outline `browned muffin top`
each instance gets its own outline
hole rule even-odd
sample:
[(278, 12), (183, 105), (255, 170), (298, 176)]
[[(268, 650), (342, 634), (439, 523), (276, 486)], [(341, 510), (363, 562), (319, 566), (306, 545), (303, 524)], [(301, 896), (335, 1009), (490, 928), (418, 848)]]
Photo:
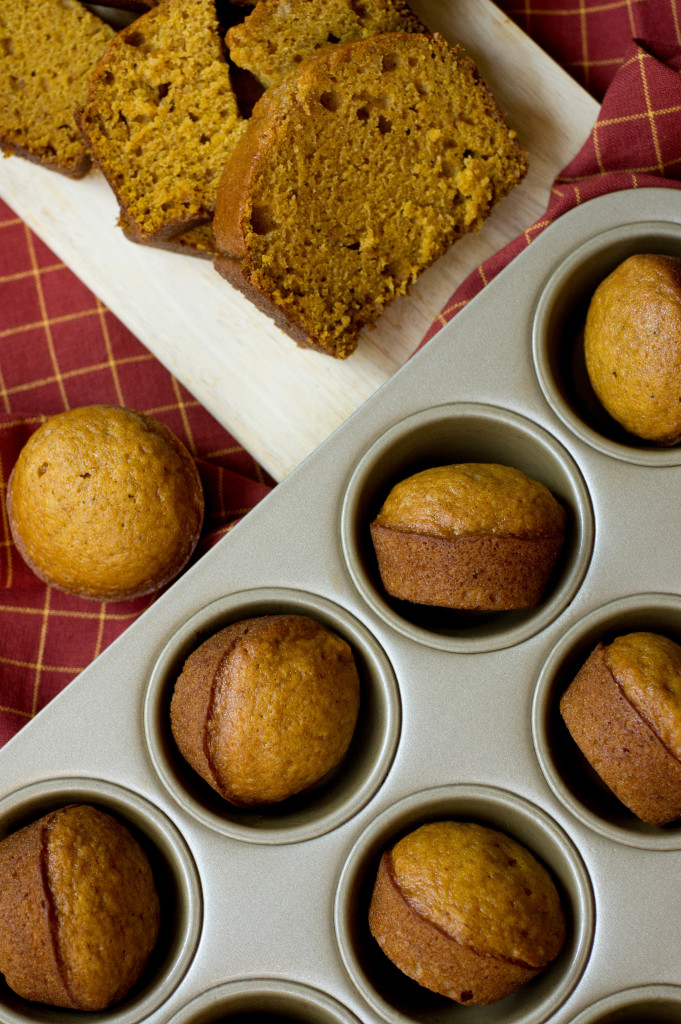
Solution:
[(4, 974), (7, 985), (19, 996), (30, 1001), (79, 1010), (99, 1011), (121, 1000), (137, 982), (158, 939), (160, 906), (149, 859), (128, 829), (107, 813), (90, 805), (70, 804), (50, 812), (34, 822), (5, 837), (0, 843), (0, 974)]
[(681, 646), (664, 636), (649, 632), (637, 632), (618, 637), (605, 648), (605, 661), (607, 666), (629, 700), (649, 723), (660, 738), (676, 757), (681, 758)]
[(189, 763), (230, 802), (240, 805), (277, 802), (303, 790), (319, 780), (340, 761), (351, 741), (359, 709), (359, 678), (350, 645), (321, 623), (305, 616), (282, 614), (239, 621), (209, 639), (189, 657), (176, 685), (171, 706), (171, 725), (177, 744)]
[(56, 812), (47, 825), (45, 858), (48, 886), (52, 896), (57, 925), (58, 956), (66, 972), (67, 985), (75, 1004), (85, 1008), (107, 1006), (121, 998), (135, 981), (155, 944), (159, 928), (160, 907), (150, 866), (145, 854), (127, 829), (106, 813), (87, 805), (73, 805)]
[(157, 589), (176, 575), (188, 559), (198, 539), (203, 519), (203, 493), (196, 466), (183, 445), (167, 427), (144, 414), (113, 406), (95, 405), (78, 408), (53, 416), (31, 436), (21, 452), (12, 473), (8, 493), (8, 508), (14, 541), (29, 565), (44, 579), (69, 592), (97, 598), (114, 599), (131, 597)]
[(420, 914), (459, 942), (475, 948), (477, 952), (514, 959), (534, 967), (543, 967), (558, 954), (564, 941), (565, 923), (558, 893), (548, 873), (524, 847), (502, 833), (474, 823), (451, 821), (439, 821), (422, 826), (399, 841), (392, 850), (392, 874), (404, 897)]
[(481, 463), (464, 463), (428, 469), (408, 477), (393, 487), (376, 518), (376, 523), (380, 526), (453, 540), (459, 537), (484, 534), (514, 537), (542, 537), (562, 534), (565, 522), (565, 511), (545, 486), (516, 469), (502, 465)]
[(597, 287), (589, 307), (584, 335), (584, 351), (589, 378), (599, 399), (608, 412), (630, 433), (663, 445), (677, 444), (681, 436), (681, 258), (658, 254), (635, 254), (622, 263)]

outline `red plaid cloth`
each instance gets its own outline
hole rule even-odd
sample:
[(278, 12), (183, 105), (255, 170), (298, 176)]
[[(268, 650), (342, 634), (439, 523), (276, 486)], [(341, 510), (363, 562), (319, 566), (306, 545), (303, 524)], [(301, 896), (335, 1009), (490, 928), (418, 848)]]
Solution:
[(120, 603), (102, 603), (71, 597), (42, 584), (25, 565), (10, 540), (4, 497), (9, 474), (26, 439), (50, 414), (93, 402), (104, 402), (143, 410), (166, 424), (182, 439), (197, 460), (206, 498), (206, 519), (196, 558), (269, 491), (273, 483), (254, 461), (66, 267), (38, 240), (4, 203), (0, 202), (0, 478), (2, 485), (0, 547), (0, 744), (9, 738), (109, 644), (153, 601), (148, 597)]
[[(61, 410), (95, 401), (126, 405), (153, 415), (173, 428), (197, 459), (207, 496), (207, 517), (199, 554), (270, 490), (272, 483), (232, 439), (5, 205), (0, 202), (0, 478), (4, 493), (11, 468), (24, 441), (44, 418)], [(680, 0), (522, 0), (500, 0), (499, 6), (595, 96), (606, 100), (591, 139), (556, 182), (546, 217), (464, 283), (432, 329), (434, 333), (546, 225), (570, 207), (602, 192), (654, 183), (678, 187), (681, 165)], [(151, 602), (151, 597), (123, 603), (97, 603), (69, 597), (39, 583), (22, 562), (11, 544), (3, 499), (0, 518), (0, 744), (10, 737), (99, 653)]]
[(565, 67), (587, 84), (592, 78), (603, 85), (611, 77), (596, 124), (581, 151), (556, 179), (545, 215), (470, 275), (454, 293), (422, 341), (421, 346), (433, 336), (542, 231), (566, 211), (594, 197), (618, 190), (651, 186), (681, 188), (681, 0), (637, 0), (610, 4), (582, 0), (578, 11), (566, 0), (545, 4), (533, 15), (531, 3), (521, 10), (505, 2), (499, 4), (527, 30), (534, 31)]

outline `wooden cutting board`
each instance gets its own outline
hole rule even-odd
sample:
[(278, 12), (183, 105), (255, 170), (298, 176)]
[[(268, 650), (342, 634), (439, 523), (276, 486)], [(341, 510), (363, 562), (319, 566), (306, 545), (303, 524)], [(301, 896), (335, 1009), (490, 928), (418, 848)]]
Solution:
[(414, 9), (429, 27), (442, 33), (450, 42), (460, 41), (474, 59), (530, 156), (530, 172), (522, 185), (495, 210), (478, 236), (465, 237), (419, 279), (408, 297), (395, 301), (375, 328), (363, 333), (358, 351), (344, 363), (298, 347), (214, 272), (211, 263), (130, 244), (116, 227), (117, 205), (104, 179), (97, 172), (74, 182), (15, 157), (0, 162), (0, 195), (58, 255), (276, 479), (282, 479), (407, 360), (454, 289), (479, 264), (539, 218), (547, 205), (552, 180), (582, 146), (598, 113), (599, 105), (495, 6), (487, 0), (411, 0)]

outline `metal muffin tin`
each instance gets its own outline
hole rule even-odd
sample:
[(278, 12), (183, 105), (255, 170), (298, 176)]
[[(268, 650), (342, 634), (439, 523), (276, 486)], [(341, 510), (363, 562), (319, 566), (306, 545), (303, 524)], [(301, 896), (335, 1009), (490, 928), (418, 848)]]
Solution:
[[(0, 751), (0, 836), (73, 799), (97, 803), (127, 821), (150, 853), (161, 891), (164, 920), (159, 947), (135, 991), (114, 1010), (78, 1018), (122, 1024), (210, 1024), (227, 1019), (297, 1020), (316, 1024), (462, 1022), (466, 1024), (627, 1024), (681, 1020), (681, 826), (654, 829), (630, 818), (583, 763), (557, 715), (558, 696), (597, 639), (636, 628), (656, 629), (681, 640), (679, 508), (681, 504), (681, 449), (654, 449), (626, 436), (593, 404), (580, 358), (580, 331), (589, 297), (602, 277), (631, 252), (681, 252), (681, 194), (674, 189), (618, 192), (580, 206), (550, 227), (301, 466), (173, 586), (54, 701)], [(224, 805), (178, 758), (167, 726), (170, 690), (184, 658), (201, 640), (234, 619), (281, 610), (314, 615), (343, 635), (356, 652), (362, 683), (362, 716), (349, 755), (334, 775), (311, 792), (273, 810), (243, 811)], [(487, 1008), (462, 1007), (427, 992), (397, 972), (369, 936), (365, 912), (381, 850), (420, 822), (448, 816), (477, 820), (501, 829), (525, 844), (548, 866), (561, 893), (568, 920), (567, 946), (546, 972), (505, 1000)], [(516, 466), (546, 483), (568, 510), (567, 541), (543, 604), (521, 612), (464, 613), (402, 605), (382, 593), (368, 537), (369, 520), (392, 483), (420, 467), (456, 461), (496, 461)], [(73, 1014), (21, 1001), (0, 984), (0, 1021), (7, 1024), (71, 1022)]]

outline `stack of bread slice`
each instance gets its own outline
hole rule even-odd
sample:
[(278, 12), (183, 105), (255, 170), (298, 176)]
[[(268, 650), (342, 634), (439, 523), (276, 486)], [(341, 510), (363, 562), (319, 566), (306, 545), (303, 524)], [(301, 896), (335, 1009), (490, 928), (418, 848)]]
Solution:
[[(232, 0), (227, 17), (219, 0), (133, 0), (151, 8), (115, 35), (107, 27), (98, 52), (90, 55), (87, 93), (74, 115), (92, 157), (112, 187), (120, 207), (120, 224), (129, 239), (214, 259), (216, 269), (298, 342), (343, 360), (355, 350), (360, 333), (463, 233), (478, 230), (495, 205), (524, 178), (528, 159), (470, 58), (427, 29), (403, 0)], [(21, 6), (72, 9), (87, 14), (76, 0), (6, 0), (13, 17)], [(240, 102), (239, 84), (246, 78), (263, 95), (255, 104)], [(114, 8), (132, 0), (108, 0)]]

